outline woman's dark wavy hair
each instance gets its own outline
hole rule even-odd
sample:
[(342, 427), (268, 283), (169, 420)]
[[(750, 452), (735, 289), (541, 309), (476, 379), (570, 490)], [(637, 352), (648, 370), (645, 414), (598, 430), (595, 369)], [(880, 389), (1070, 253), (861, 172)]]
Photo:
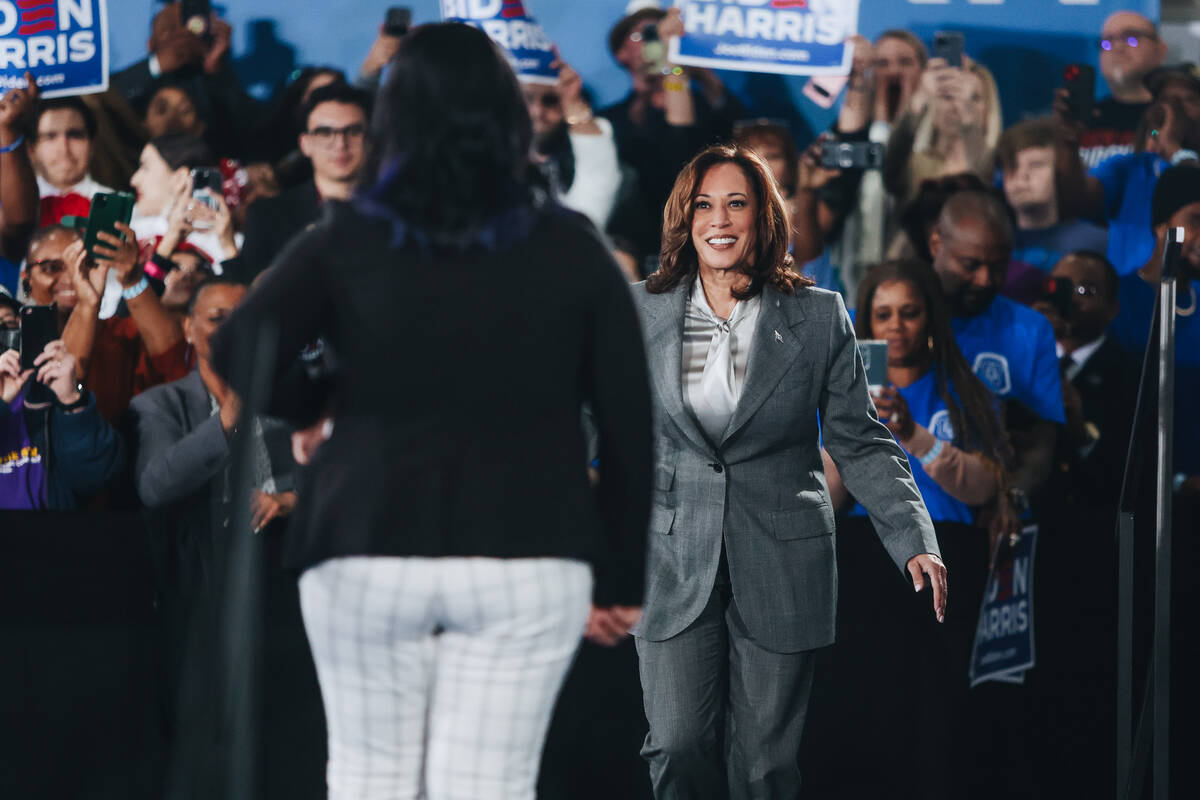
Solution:
[(357, 197), (360, 209), (391, 220), (397, 245), (409, 237), (438, 249), (463, 250), (478, 244), (499, 248), (523, 227), (530, 228), (536, 187), (543, 186), (530, 159), (532, 126), (518, 81), (502, 53), (482, 31), (462, 23), (436, 23), (419, 26), (406, 36), (391, 64), (389, 77), (378, 97), (372, 125), (373, 145), (365, 173), (367, 184)]
[(981, 452), (996, 465), (1002, 485), (1011, 460), (1009, 447), (990, 392), (975, 375), (958, 346), (951, 325), (949, 312), (945, 304), (939, 279), (931, 266), (915, 259), (900, 259), (883, 262), (870, 268), (859, 283), (855, 332), (859, 340), (879, 338), (872, 334), (872, 302), (877, 289), (882, 284), (895, 281), (908, 283), (922, 297), (926, 312), (926, 335), (931, 341), (930, 366), (934, 373), (936, 391), (947, 407), (956, 438), (955, 445), (963, 449)]
[(646, 290), (652, 293), (664, 293), (693, 278), (698, 272), (698, 256), (692, 239), (691, 228), (694, 215), (694, 199), (707, 172), (716, 165), (733, 163), (743, 171), (752, 189), (756, 203), (757, 214), (752, 247), (740, 271), (752, 278), (749, 287), (733, 294), (739, 301), (755, 297), (766, 284), (785, 294), (793, 294), (798, 286), (814, 286), (814, 281), (796, 271), (788, 248), (791, 224), (788, 208), (770, 168), (755, 152), (739, 143), (711, 145), (695, 157), (679, 174), (664, 209), (662, 244), (659, 268), (646, 279)]

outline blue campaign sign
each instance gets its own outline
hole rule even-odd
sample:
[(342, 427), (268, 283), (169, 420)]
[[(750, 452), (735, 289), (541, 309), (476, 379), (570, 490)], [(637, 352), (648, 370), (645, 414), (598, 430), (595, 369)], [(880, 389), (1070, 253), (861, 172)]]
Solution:
[(527, 14), (522, 0), (441, 0), (443, 19), (463, 22), (480, 28), (505, 51), (514, 70), (522, 81), (538, 83), (555, 84), (559, 71), (550, 65), (556, 60), (553, 44), (537, 22)]
[(108, 87), (109, 56), (106, 0), (0, 0), (0, 91), (25, 87), (25, 72), (30, 71), (45, 98), (105, 91)]
[(1036, 525), (1025, 527), (1015, 547), (1004, 541), (989, 575), (978, 621), (969, 674), (972, 687), (984, 681), (1020, 682), (1024, 671), (1034, 665), (1034, 610), (1033, 595), (1034, 559), (1038, 529)]
[(859, 0), (676, 0), (676, 5), (682, 9), (686, 35), (672, 40), (670, 54), (672, 63), (732, 70), (799, 75), (849, 74), (853, 50), (844, 41), (857, 32)]

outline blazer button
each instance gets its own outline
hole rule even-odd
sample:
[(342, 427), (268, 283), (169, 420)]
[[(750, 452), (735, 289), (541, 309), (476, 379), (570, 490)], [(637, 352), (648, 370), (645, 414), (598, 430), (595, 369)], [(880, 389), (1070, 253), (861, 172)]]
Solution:
[(717, 474), (723, 473), (723, 466), (719, 463), (709, 463), (709, 465), (713, 470)]

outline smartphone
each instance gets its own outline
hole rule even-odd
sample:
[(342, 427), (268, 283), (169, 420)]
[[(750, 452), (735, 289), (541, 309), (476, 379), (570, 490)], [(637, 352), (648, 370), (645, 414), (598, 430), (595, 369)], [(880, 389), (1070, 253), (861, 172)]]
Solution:
[(411, 11), (410, 7), (394, 6), (387, 9), (385, 16), (384, 27), (384, 33), (390, 36), (399, 37), (406, 35), (411, 25)]
[(219, 168), (211, 167), (198, 167), (190, 170), (190, 177), (192, 189), (191, 194), (193, 198), (207, 205), (215, 211), (217, 207), (216, 198), (223, 193), (223, 177)]
[(965, 45), (965, 37), (963, 33), (950, 31), (938, 31), (934, 37), (934, 56), (944, 59), (949, 66), (959, 68), (963, 67), (963, 57)]
[(876, 142), (847, 142), (832, 141), (823, 143), (821, 165), (829, 169), (879, 169), (883, 167), (885, 152), (885, 144)]
[(802, 92), (806, 97), (822, 108), (828, 109), (833, 107), (838, 97), (849, 80), (849, 76), (830, 75), (828, 76), (812, 76), (804, 85)]
[(97, 193), (93, 195), (84, 238), (85, 249), (94, 258), (107, 258), (95, 253), (95, 246), (99, 242), (98, 233), (105, 232), (124, 238), (115, 228), (115, 223), (120, 222), (128, 226), (131, 219), (133, 208), (136, 198), (133, 194), (125, 192)]
[(887, 383), (888, 359), (888, 343), (884, 340), (859, 340), (858, 345), (866, 374), (869, 389), (873, 394), (878, 392)]
[(1066, 66), (1063, 73), (1063, 84), (1068, 93), (1068, 102), (1072, 119), (1086, 124), (1091, 121), (1093, 112), (1094, 103), (1096, 74), (1094, 68), (1089, 65), (1077, 63), (1073, 63)]
[(652, 23), (644, 27), (641, 34), (643, 46), (643, 59), (646, 71), (652, 75), (664, 75), (667, 63), (667, 50), (666, 45), (661, 39), (656, 24)]
[(33, 369), (35, 360), (44, 350), (47, 345), (60, 337), (58, 330), (58, 314), (56, 304), (43, 306), (25, 305), (20, 312), (20, 361), (22, 370)]
[(203, 37), (210, 36), (211, 0), (181, 0), (180, 7), (180, 16), (187, 30), (196, 36)]

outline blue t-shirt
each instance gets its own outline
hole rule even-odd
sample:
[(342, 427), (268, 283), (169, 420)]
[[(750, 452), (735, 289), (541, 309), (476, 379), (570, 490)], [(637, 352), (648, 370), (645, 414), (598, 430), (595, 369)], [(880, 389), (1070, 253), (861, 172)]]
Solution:
[(9, 294), (14, 297), (17, 295), (17, 287), (19, 276), (19, 265), (2, 258), (0, 258), (0, 285), (7, 289)]
[(1138, 270), (1150, 259), (1155, 247), (1155, 239), (1151, 224), (1151, 202), (1154, 188), (1161, 173), (1170, 166), (1169, 162), (1154, 154), (1144, 152), (1113, 156), (1095, 167), (1089, 172), (1103, 184), (1109, 233), (1107, 255), (1121, 276)]
[(1013, 259), (1024, 262), (1048, 274), (1062, 257), (1075, 251), (1091, 251), (1105, 255), (1108, 245), (1108, 232), (1099, 226), (1079, 219), (1040, 230), (1017, 230), (1015, 236)]
[(951, 321), (959, 348), (977, 376), (997, 397), (1017, 399), (1041, 418), (1058, 423), (1064, 423), (1061, 382), (1052, 327), (1041, 314), (1028, 307), (998, 295), (985, 311), (973, 318), (954, 317)]
[[(908, 387), (900, 388), (899, 392), (904, 398), (914, 421), (926, 428), (937, 438), (949, 444), (954, 443), (955, 433), (946, 404), (937, 393), (934, 372), (930, 370)], [(917, 486), (934, 521), (949, 521), (973, 524), (974, 514), (970, 507), (954, 498), (943, 489), (927, 474), (917, 458), (909, 454), (909, 463)], [(867, 516), (867, 511), (857, 503), (849, 513), (855, 516)]]
[[(1200, 417), (1195, 402), (1200, 396), (1200, 310), (1187, 316), (1176, 315), (1175, 428), (1173, 457), (1175, 474), (1200, 475)], [(1135, 273), (1122, 278), (1119, 294), (1120, 310), (1110, 329), (1117, 343), (1141, 364), (1153, 322), (1158, 289), (1156, 284), (1149, 284)], [(1192, 293), (1197, 288), (1194, 281), (1189, 288), (1178, 293), (1177, 308), (1195, 308), (1197, 295)]]

